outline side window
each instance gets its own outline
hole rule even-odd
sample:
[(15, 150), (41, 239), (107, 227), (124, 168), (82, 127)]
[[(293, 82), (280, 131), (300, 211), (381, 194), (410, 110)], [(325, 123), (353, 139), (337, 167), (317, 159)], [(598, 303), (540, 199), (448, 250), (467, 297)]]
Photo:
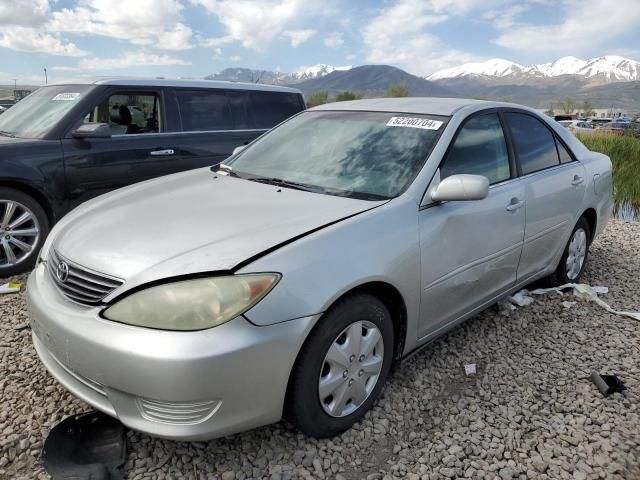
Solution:
[(275, 92), (251, 91), (249, 95), (249, 108), (252, 121), (252, 128), (261, 129), (269, 129), (302, 110), (302, 106), (298, 95), (296, 94)]
[(183, 131), (230, 130), (234, 128), (229, 105), (228, 97), (224, 91), (208, 90), (176, 90)]
[(517, 113), (505, 113), (504, 116), (509, 127), (514, 145), (521, 167), (523, 175), (542, 170), (551, 167), (559, 165), (559, 159), (555, 144), (554, 136), (551, 132), (542, 122), (530, 115)]
[(573, 161), (573, 157), (571, 155), (560, 141), (556, 138), (556, 142), (558, 150), (561, 165), (562, 164), (569, 163), (569, 162)]
[(121, 92), (113, 94), (92, 109), (85, 117), (83, 123), (90, 123), (99, 122), (108, 124), (113, 135), (118, 135), (148, 133), (156, 133), (161, 131), (160, 118), (160, 101), (158, 93)]
[(248, 129), (252, 128), (249, 121), (248, 104), (249, 106), (249, 94), (245, 91), (234, 91), (232, 90), (227, 92), (229, 100), (234, 125), (236, 129)]
[(482, 175), (488, 178), (491, 184), (497, 183), (510, 178), (510, 172), (508, 152), (503, 131), (497, 114), (487, 114), (473, 117), (467, 121), (459, 132), (441, 167), (441, 179), (456, 174), (469, 174)]

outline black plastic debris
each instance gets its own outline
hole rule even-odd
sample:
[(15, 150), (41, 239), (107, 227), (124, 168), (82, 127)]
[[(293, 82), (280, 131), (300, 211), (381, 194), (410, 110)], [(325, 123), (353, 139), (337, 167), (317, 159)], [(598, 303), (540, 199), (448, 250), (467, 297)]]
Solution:
[(591, 375), (591, 379), (596, 386), (603, 395), (606, 396), (613, 393), (621, 393), (626, 390), (624, 383), (615, 375), (599, 375), (596, 371), (592, 371)]
[(118, 420), (100, 412), (89, 412), (67, 418), (52, 428), (45, 442), (42, 455), (44, 468), (53, 480), (122, 480), (124, 476), (121, 470), (125, 460), (125, 446), (124, 427)]

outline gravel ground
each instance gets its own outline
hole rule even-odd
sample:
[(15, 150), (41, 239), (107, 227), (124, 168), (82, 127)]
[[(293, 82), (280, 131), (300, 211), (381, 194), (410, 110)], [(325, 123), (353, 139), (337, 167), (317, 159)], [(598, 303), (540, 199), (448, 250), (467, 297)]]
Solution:
[[(396, 368), (380, 401), (361, 423), (333, 440), (317, 440), (305, 437), (283, 423), (204, 443), (181, 443), (158, 440), (134, 432), (128, 432), (127, 478), (187, 479), (282, 478), (389, 479), (396, 477), (413, 479), (468, 478), (534, 479), (640, 478), (640, 323), (610, 314), (593, 304), (580, 302), (569, 310), (561, 307), (562, 296), (537, 297), (534, 304), (505, 316), (493, 306)], [(47, 478), (40, 461), (40, 450), (49, 428), (65, 417), (89, 409), (57, 385), (40, 364), (31, 343), (23, 294), (0, 296), (0, 389), (2, 401), (0, 413), (0, 480), (19, 478)], [(613, 222), (594, 244), (584, 282), (611, 288), (605, 298), (615, 309), (640, 310), (640, 223)], [(587, 378), (591, 369), (619, 375), (629, 388), (625, 396), (616, 394), (604, 399)], [(463, 365), (476, 362), (478, 373), (466, 378)]]

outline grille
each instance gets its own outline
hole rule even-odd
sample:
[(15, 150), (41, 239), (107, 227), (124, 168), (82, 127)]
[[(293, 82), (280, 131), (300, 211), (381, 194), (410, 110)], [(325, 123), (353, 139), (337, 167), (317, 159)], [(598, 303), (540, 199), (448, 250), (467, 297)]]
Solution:
[(142, 415), (149, 420), (163, 423), (183, 425), (191, 425), (203, 422), (211, 417), (217, 410), (221, 403), (219, 400), (196, 402), (168, 402), (139, 398), (137, 402)]
[[(109, 294), (124, 283), (122, 280), (96, 272), (76, 264), (70, 261), (51, 249), (47, 263), (47, 268), (52, 279), (65, 296), (76, 302), (87, 305), (94, 305), (98, 304)], [(59, 266), (63, 263), (66, 264), (67, 268), (66, 278), (62, 278), (58, 273)]]

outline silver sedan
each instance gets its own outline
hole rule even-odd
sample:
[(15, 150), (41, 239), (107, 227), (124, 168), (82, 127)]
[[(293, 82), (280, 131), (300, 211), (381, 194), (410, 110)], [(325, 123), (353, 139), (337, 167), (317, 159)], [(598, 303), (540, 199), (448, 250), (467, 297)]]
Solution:
[(152, 180), (102, 196), (79, 207), (55, 226), (27, 283), (34, 344), (49, 372), (71, 392), (129, 427), (156, 436), (175, 439), (209, 439), (286, 419), (306, 434), (325, 438), (347, 429), (373, 407), (392, 365), (469, 317), (534, 280), (544, 278), (553, 285), (580, 281), (592, 240), (605, 226), (612, 211), (612, 176), (609, 158), (589, 150), (560, 125), (523, 106), (458, 99), (409, 98), (353, 101), (320, 106), (294, 116), (221, 164)]

